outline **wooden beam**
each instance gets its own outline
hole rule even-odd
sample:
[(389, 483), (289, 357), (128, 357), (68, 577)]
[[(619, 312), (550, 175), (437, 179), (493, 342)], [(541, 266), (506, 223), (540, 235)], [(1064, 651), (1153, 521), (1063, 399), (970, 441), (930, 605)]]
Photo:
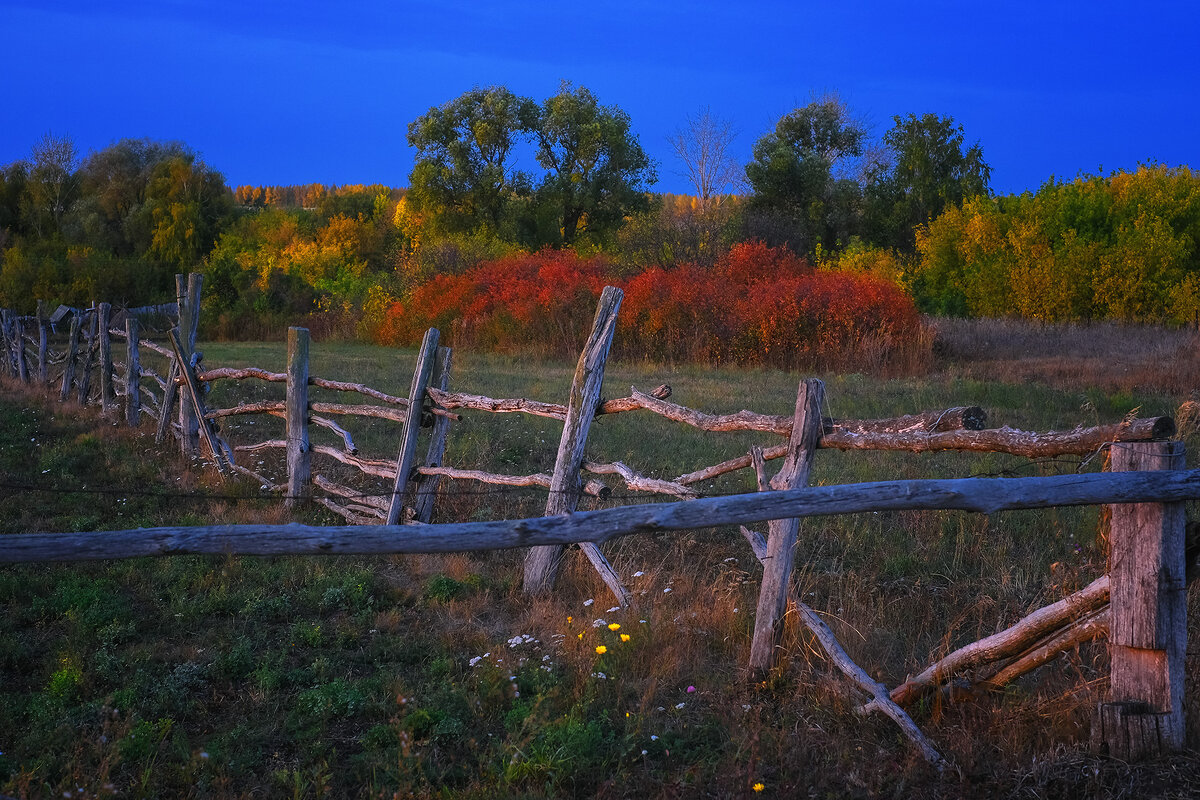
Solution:
[(410, 473), (415, 462), (418, 437), (421, 421), (420, 411), (435, 363), (440, 332), (432, 327), (425, 332), (412, 377), (409, 395), (409, 412), (403, 424), (401, 442), (396, 464), (396, 475), (386, 522), (387, 526), (400, 523), (405, 496), (410, 480)]
[(60, 393), (60, 401), (65, 402), (70, 395), (71, 389), (75, 379), (76, 363), (82, 320), (77, 312), (72, 318)]
[[(778, 641), (789, 595), (794, 549), (799, 529), (799, 517), (788, 517), (770, 521), (766, 557), (763, 561), (763, 576), (757, 608), (749, 664), (752, 673), (761, 673), (770, 668)], [(799, 383), (789, 446), (789, 453), (783, 466), (770, 485), (773, 490), (794, 490), (807, 485), (813, 457), (821, 434), (821, 410), (824, 399), (824, 386), (820, 380), (808, 379)]]
[(115, 408), (114, 380), (110, 330), (111, 318), (111, 304), (106, 302), (98, 305), (98, 326), (100, 369), (100, 399), (102, 411), (106, 416), (112, 414)]
[[(434, 504), (441, 476), (425, 474), (419, 478), (415, 492), (414, 504), (415, 520), (424, 523), (431, 523)], [(447, 440), (451, 419), (443, 415), (434, 418), (434, 423), (424, 462), (424, 467), (439, 467), (443, 465)], [(438, 347), (432, 381), (440, 391), (444, 392), (448, 390), (452, 364), (453, 353), (450, 347)]]
[[(1102, 704), (1099, 721), (1110, 756), (1127, 760), (1182, 750), (1184, 737), (1183, 684), (1187, 632), (1186, 602), (1185, 520), (1183, 502), (1126, 504), (1112, 507), (1109, 539), (1111, 568), (1110, 637), (1111, 672), (1109, 709)], [(1112, 472), (1134, 470), (1182, 470), (1185, 466), (1183, 442), (1123, 444), (1112, 449)], [(1154, 727), (1157, 745), (1149, 748), (1141, 732), (1146, 725)]]
[(287, 352), (288, 378), (286, 390), (286, 417), (287, 465), (288, 475), (286, 505), (292, 507), (310, 495), (311, 455), (312, 450), (308, 434), (309, 411), (308, 396), (309, 356), (309, 332), (306, 328), (290, 327), (288, 331)]
[[(183, 381), (183, 390), (195, 413), (197, 420), (205, 420), (199, 427), (200, 436), (208, 447), (218, 471), (225, 475), (233, 460), (227, 453), (224, 445), (215, 438), (205, 417), (203, 401), (199, 385), (191, 368), (186, 365), (182, 339), (178, 328), (174, 328), (169, 331), (169, 336)], [(181, 397), (181, 403), (187, 402)]]
[[(137, 427), (140, 422), (140, 409), (141, 403), (140, 380), (141, 376), (138, 334), (139, 324), (138, 318), (131, 314), (126, 317), (126, 370), (125, 379), (126, 423), (132, 427)], [(77, 339), (77, 325), (73, 322), (72, 329), (73, 337)]]
[[(623, 295), (620, 289), (610, 286), (604, 288), (598, 305), (591, 332), (580, 356), (574, 375), (544, 516), (550, 517), (572, 513), (576, 509), (582, 483), (580, 474), (588, 434), (600, 400), (605, 368)], [(525, 558), (524, 589), (527, 593), (543, 593), (552, 589), (557, 577), (563, 553), (562, 546), (542, 546), (531, 549)], [(584, 552), (622, 605), (627, 606), (631, 598), (596, 545), (583, 545)]]
[(1131, 472), (1002, 479), (990, 478), (894, 481), (819, 487), (618, 507), (571, 514), (515, 520), (412, 526), (320, 527), (293, 525), (231, 525), (156, 528), (88, 533), (33, 533), (0, 535), (0, 562), (88, 560), (182, 553), (228, 553), (250, 555), (315, 554), (363, 554), (461, 552), (589, 542), (602, 543), (620, 536), (687, 530), (789, 517), (922, 509), (954, 509), (988, 513), (1007, 510), (1061, 506), (1192, 500), (1200, 499), (1200, 470), (1183, 471)]

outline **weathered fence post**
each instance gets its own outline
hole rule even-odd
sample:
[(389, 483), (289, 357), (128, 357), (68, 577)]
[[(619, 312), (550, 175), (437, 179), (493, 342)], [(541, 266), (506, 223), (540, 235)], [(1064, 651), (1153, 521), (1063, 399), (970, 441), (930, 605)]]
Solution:
[(216, 467), (223, 475), (228, 473), (233, 463), (232, 454), (214, 434), (205, 415), (206, 413), (199, 384), (193, 371), (185, 362), (184, 343), (177, 327), (168, 333), (171, 342), (177, 367), (175, 371), (181, 376), (183, 384), (182, 392), (187, 398), (181, 397), (181, 405), (190, 402), (195, 418), (200, 421), (199, 434), (209, 449)]
[[(414, 508), (416, 521), (427, 523), (431, 521), (433, 507), (441, 476), (427, 474), (419, 479), (415, 492)], [(439, 415), (434, 418), (433, 428), (425, 460), (425, 466), (437, 467), (442, 465), (451, 418)], [(443, 391), (447, 391), (452, 365), (452, 349), (447, 347), (438, 347), (432, 380)]]
[(82, 360), (82, 367), (78, 387), (78, 398), (81, 405), (87, 403), (91, 385), (91, 373), (95, 355), (94, 350), (98, 333), (98, 311), (94, 303), (92, 308), (87, 313), (87, 318), (89, 322), (87, 339)]
[[(770, 668), (787, 605), (795, 546), (799, 529), (799, 518), (770, 520), (766, 557), (763, 561), (763, 576), (757, 608), (749, 665), (752, 672), (761, 672)], [(822, 433), (821, 409), (824, 398), (824, 387), (821, 381), (809, 378), (799, 384), (788, 453), (783, 467), (769, 485), (775, 490), (796, 489), (807, 485), (813, 456)]]
[(12, 347), (9, 337), (9, 311), (6, 309), (0, 309), (0, 343), (3, 347), (4, 357), (4, 365), (3, 370), (5, 374), (12, 375), (14, 368)]
[(100, 400), (103, 413), (107, 415), (112, 413), (115, 405), (115, 397), (113, 379), (113, 370), (110, 327), (111, 323), (111, 303), (103, 302), (98, 305), (98, 322), (100, 373)]
[[(191, 273), (186, 277), (180, 273), (176, 275), (178, 318), (181, 342), (184, 348), (183, 357), (184, 363), (190, 366), (196, 344), (202, 277), (199, 273)], [(179, 416), (181, 453), (186, 460), (194, 458), (199, 448), (199, 421), (191, 404), (181, 401)]]
[(37, 300), (37, 320), (39, 332), (38, 363), (39, 379), (43, 389), (49, 381), (48, 368), (48, 355), (49, 325), (45, 311), (45, 300)]
[[(140, 422), (140, 380), (141, 376), (139, 342), (139, 321), (135, 315), (129, 314), (126, 318), (126, 334), (127, 338), (125, 388), (126, 396), (126, 422), (132, 427), (137, 427)], [(72, 332), (74, 338), (77, 331), (77, 326), (73, 323)]]
[(68, 398), (75, 378), (76, 360), (82, 321), (79, 313), (73, 313), (72, 318), (60, 395), (60, 401), (65, 402)]
[[(1094, 741), (1113, 757), (1129, 761), (1181, 750), (1184, 736), (1183, 689), (1186, 635), (1185, 518), (1183, 502), (1112, 505), (1110, 529), (1110, 645), (1111, 667), (1109, 702), (1101, 703), (1094, 725)], [(1185, 469), (1183, 442), (1113, 443), (1112, 471)]]
[[(582, 352), (575, 372), (544, 516), (568, 514), (576, 509), (582, 483), (580, 473), (588, 434), (599, 402), (607, 357), (611, 346), (623, 293), (620, 289), (610, 286), (603, 289), (591, 332)], [(524, 590), (528, 593), (540, 593), (550, 590), (556, 580), (564, 550), (562, 545), (546, 545), (532, 548), (525, 557)], [(593, 542), (579, 545), (623, 606), (629, 604), (629, 596), (615, 572)]]
[(310, 492), (311, 469), (311, 447), (308, 435), (309, 404), (308, 399), (309, 364), (309, 332), (306, 328), (290, 327), (288, 331), (286, 402), (287, 460), (288, 476), (286, 506), (293, 507)]
[(385, 523), (389, 525), (400, 524), (404, 497), (409, 481), (409, 476), (414, 462), (425, 394), (433, 371), (437, 353), (439, 330), (430, 327), (424, 336), (417, 359), (410, 387), (408, 410), (403, 423), (401, 445), (397, 459), (397, 473)]
[(23, 318), (19, 316), (14, 316), (14, 336), (16, 351), (16, 368), (19, 379), (24, 383), (28, 384), (30, 381), (30, 377), (26, 355), (25, 351), (24, 322)]

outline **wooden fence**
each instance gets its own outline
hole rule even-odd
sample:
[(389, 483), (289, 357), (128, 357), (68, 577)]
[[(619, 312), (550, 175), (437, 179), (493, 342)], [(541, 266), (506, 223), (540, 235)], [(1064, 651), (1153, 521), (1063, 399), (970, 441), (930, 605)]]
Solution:
[[(201, 281), (177, 276), (179, 325), (170, 332), (170, 349), (140, 336), (137, 314), (127, 314), (125, 330), (110, 328), (107, 304), (74, 316), (64, 353), (50, 352), (44, 313), (30, 319), (2, 313), (6, 372), (30, 382), (29, 351), (36, 353), (38, 383), (47, 384), (49, 365), (63, 363), (61, 395), (114, 410), (113, 394), (124, 399), (124, 419), (136, 426), (143, 412), (157, 419), (159, 439), (174, 432), (185, 456), (195, 456), (201, 441), (212, 464), (224, 474), (240, 473), (278, 491), (289, 504), (312, 498), (354, 524), (348, 527), (228, 526), (73, 534), (31, 534), (0, 537), (0, 561), (64, 560), (192, 553), (285, 554), (437, 552), (526, 547), (525, 591), (540, 592), (553, 587), (566, 544), (578, 544), (623, 606), (631, 597), (599, 546), (613, 536), (738, 524), (764, 569), (749, 662), (753, 674), (769, 668), (776, 651), (782, 618), (790, 604), (837, 665), (871, 697), (863, 711), (879, 710), (894, 718), (929, 760), (942, 760), (902, 708), (970, 672), (980, 682), (1000, 686), (1081, 642), (1108, 635), (1112, 657), (1110, 701), (1100, 707), (1094, 728), (1098, 746), (1124, 759), (1182, 748), (1183, 653), (1186, 640), (1183, 500), (1200, 498), (1200, 472), (1183, 471), (1182, 443), (1162, 441), (1174, 433), (1173, 420), (1161, 417), (1059, 433), (1034, 433), (1005, 428), (985, 429), (982, 409), (961, 407), (885, 420), (836, 420), (821, 416), (824, 387), (819, 380), (801, 381), (791, 417), (744, 412), (716, 416), (671, 403), (669, 386), (603, 402), (599, 396), (622, 293), (606, 287), (565, 404), (450, 392), (451, 352), (431, 329), (422, 342), (407, 399), (368, 386), (309, 375), (307, 330), (290, 328), (286, 374), (253, 368), (204, 368), (194, 346)], [(790, 590), (793, 550), (802, 516), (902, 509), (961, 509), (981, 512), (1082, 504), (1112, 504), (1112, 573), (1003, 631), (953, 652), (889, 691), (855, 665), (817, 616)], [(1046, 478), (907, 481), (809, 488), (808, 475), (817, 449), (989, 451), (1033, 457), (1091, 454), (1112, 446), (1111, 472)], [(590, 424), (597, 416), (640, 410), (706, 431), (756, 431), (786, 438), (786, 442), (668, 479), (650, 478), (624, 463), (599, 464), (584, 458)], [(525, 413), (564, 421), (553, 474), (503, 475), (443, 465), (449, 426), (465, 409), (495, 413)], [(428, 524), (440, 479), (548, 488), (544, 518), (482, 523)], [(360, 456), (352, 434), (330, 416), (381, 418), (401, 423), (396, 460)], [(286, 399), (207, 410), (204, 386), (215, 381), (248, 379), (286, 383)], [(219, 435), (213, 422), (241, 414), (269, 414), (285, 419), (285, 438), (231, 445)], [(611, 476), (633, 491), (669, 495), (682, 501), (574, 513), (580, 494), (606, 495), (611, 489), (596, 476)], [(391, 483), (385, 498), (313, 472), (314, 454)], [(753, 468), (759, 493), (703, 498), (703, 483), (731, 471)], [(239, 453), (284, 452), (288, 481), (278, 485), (238, 461)], [(311, 401), (308, 387), (358, 393), (374, 403), (351, 404)], [(313, 445), (308, 434), (313, 424), (334, 432), (343, 446)], [(161, 357), (166, 378), (141, 363), (142, 349)], [(111, 337), (125, 340), (125, 364), (111, 362)], [(430, 429), (423, 459), (417, 453), (422, 425)], [(767, 476), (766, 461), (784, 459), (778, 475)], [(766, 536), (745, 526), (767, 521)], [(99, 388), (89, 381), (98, 369)]]

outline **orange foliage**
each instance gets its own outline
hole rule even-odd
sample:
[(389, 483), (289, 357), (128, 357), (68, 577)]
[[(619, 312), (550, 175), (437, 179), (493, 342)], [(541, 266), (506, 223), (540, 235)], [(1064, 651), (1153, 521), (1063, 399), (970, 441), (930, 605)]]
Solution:
[[(866, 275), (816, 270), (786, 249), (755, 243), (738, 244), (712, 268), (684, 265), (667, 270), (657, 266), (619, 283), (625, 292), (615, 347), (624, 356), (712, 362), (761, 363), (789, 366), (848, 362), (870, 335), (901, 343), (918, 331), (919, 319), (911, 300), (893, 283)], [(414, 345), (429, 326), (451, 333), (455, 344), (506, 350), (532, 350), (570, 357), (580, 348), (603, 285), (616, 282), (605, 257), (582, 258), (570, 250), (535, 252), (482, 263), (459, 275), (440, 275), (416, 288), (406, 301), (391, 305), (378, 336), (385, 343)]]

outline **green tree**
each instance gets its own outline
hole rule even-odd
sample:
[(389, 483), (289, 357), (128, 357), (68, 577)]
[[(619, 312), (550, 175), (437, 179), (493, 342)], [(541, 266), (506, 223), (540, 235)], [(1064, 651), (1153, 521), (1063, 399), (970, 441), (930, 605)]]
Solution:
[(850, 175), (852, 165), (865, 154), (867, 132), (864, 124), (854, 118), (840, 98), (830, 95), (818, 99), (781, 117), (773, 131), (765, 135), (754, 144), (753, 159), (744, 169), (752, 191), (751, 213), (781, 216), (792, 221), (797, 231), (796, 240), (791, 242), (793, 249), (809, 253), (819, 247), (829, 249), (848, 242), (851, 236), (857, 233), (861, 188)]
[(415, 165), (410, 175), (410, 200), (416, 212), (429, 214), (446, 231), (467, 231), (483, 226), (497, 232), (503, 226), (512, 195), (529, 189), (528, 177), (514, 169), (513, 149), (519, 138), (528, 135), (537, 115), (536, 105), (530, 99), (517, 96), (505, 87), (476, 88), (439, 107), (431, 109), (408, 126), (407, 144), (417, 149)]
[(646, 191), (657, 179), (655, 167), (632, 132), (628, 115), (617, 106), (601, 106), (590, 90), (564, 83), (559, 93), (544, 102), (535, 129), (538, 163), (548, 171), (537, 191), (538, 202), (554, 208), (561, 223), (561, 243), (571, 245), (580, 232), (585, 232), (596, 242), (617, 229), (626, 216), (649, 209)]
[(978, 142), (963, 151), (964, 133), (961, 125), (955, 125), (952, 118), (926, 114), (920, 117), (911, 114), (904, 117), (894, 116), (894, 125), (883, 138), (892, 158), (891, 169), (878, 169), (867, 187), (871, 237), (878, 244), (897, 247), (911, 252), (915, 241), (915, 229), (941, 214), (949, 206), (960, 206), (965, 199), (989, 193), (990, 168), (985, 162)]
[(0, 168), (0, 249), (5, 248), (10, 240), (24, 232), (25, 228), (21, 213), (22, 200), (26, 191), (29, 169), (26, 161), (15, 161)]

